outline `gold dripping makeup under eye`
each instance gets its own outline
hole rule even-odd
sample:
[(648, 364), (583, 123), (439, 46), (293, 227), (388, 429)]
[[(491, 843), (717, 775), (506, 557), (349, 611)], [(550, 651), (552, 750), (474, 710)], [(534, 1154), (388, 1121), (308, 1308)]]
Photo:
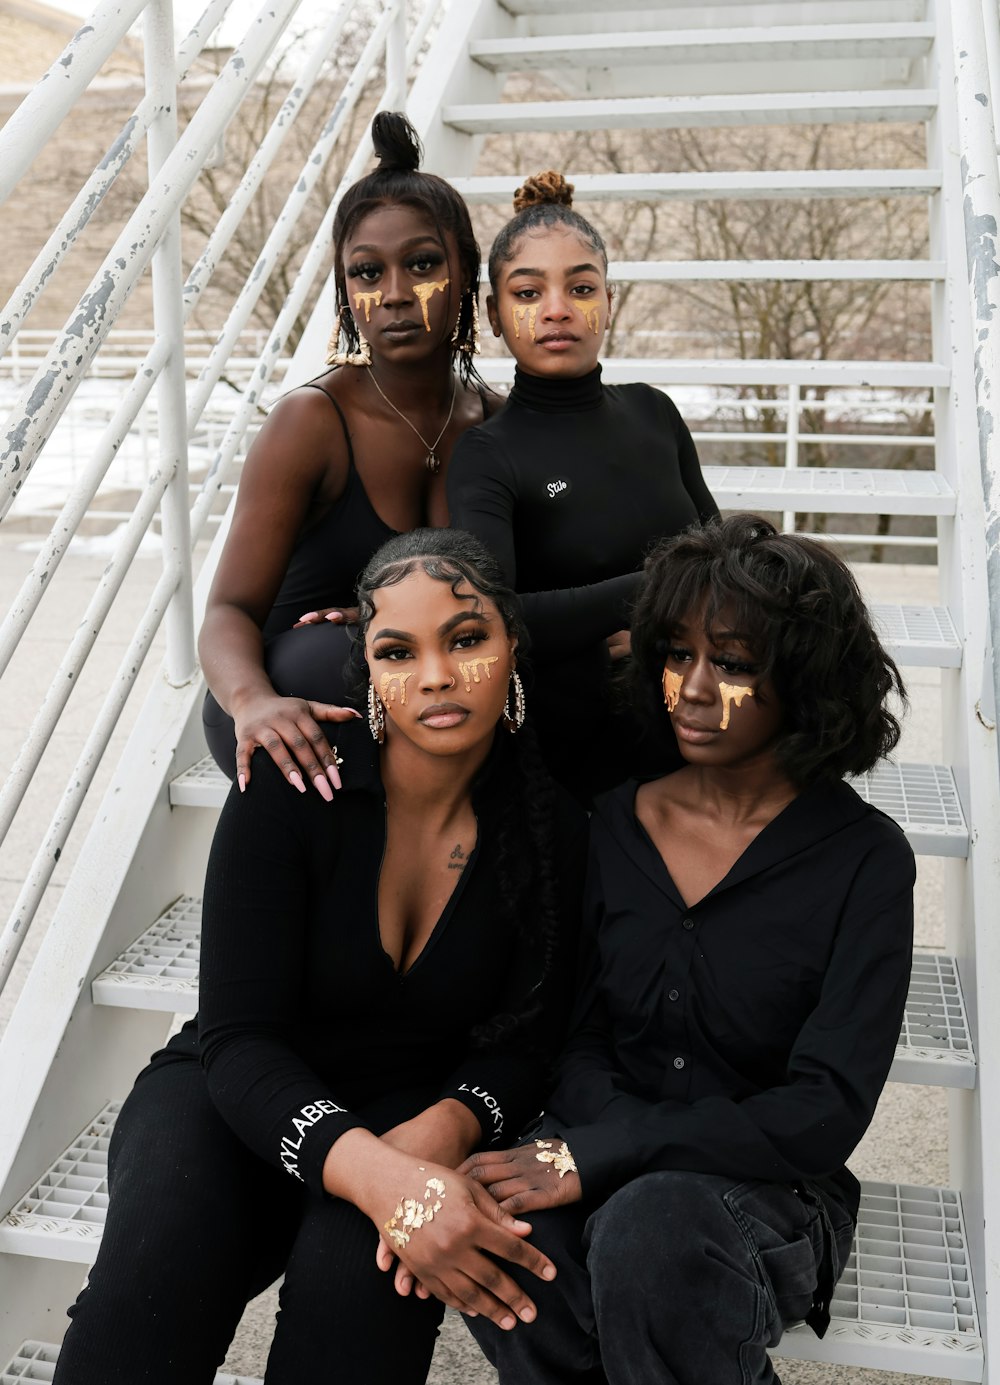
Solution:
[(739, 709), (745, 697), (753, 697), (755, 692), (753, 687), (745, 685), (738, 685), (719, 682), (719, 688), (723, 703), (723, 714), (719, 730), (725, 730), (729, 728), (731, 707), (734, 702)]
[(673, 713), (678, 705), (680, 696), (680, 691), (684, 680), (682, 675), (677, 674), (665, 666), (662, 677), (662, 686), (664, 697), (664, 703), (669, 713)]
[(514, 334), (516, 339), (520, 339), (520, 325), (527, 318), (530, 339), (534, 342), (536, 337), (537, 304), (514, 304), (511, 309), (511, 317)]
[(574, 300), (574, 305), (583, 315), (587, 324), (595, 335), (600, 335), (600, 303), (589, 300), (585, 301)]
[(463, 679), (466, 692), (471, 692), (473, 683), (479, 684), (482, 680), (482, 672), (485, 672), (487, 681), (491, 680), (491, 666), (499, 661), (499, 656), (478, 656), (468, 660), (459, 662), (459, 672)]
[(370, 315), (372, 303), (378, 308), (381, 304), (383, 295), (381, 289), (370, 292), (357, 292), (352, 296), (356, 315), (364, 310), (366, 325), (371, 319)]
[(386, 672), (381, 675), (379, 687), (382, 701), (386, 706), (391, 706), (396, 700), (398, 694), (399, 704), (405, 706), (407, 702), (406, 691), (406, 683), (412, 674), (412, 670), (405, 672)]
[(450, 284), (450, 278), (446, 278), (440, 281), (429, 281), (415, 285), (413, 291), (420, 304), (425, 328), (428, 333), (432, 330), (429, 318), (428, 303), (434, 293), (439, 291), (443, 294)]

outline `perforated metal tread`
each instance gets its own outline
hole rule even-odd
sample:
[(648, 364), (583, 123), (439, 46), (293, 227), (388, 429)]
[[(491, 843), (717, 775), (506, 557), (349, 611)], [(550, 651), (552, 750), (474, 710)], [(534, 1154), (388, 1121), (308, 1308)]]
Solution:
[(941, 607), (900, 605), (873, 603), (870, 609), (885, 645), (897, 661), (909, 666), (960, 667), (962, 660), (962, 644), (949, 611)]
[(964, 857), (968, 855), (968, 831), (952, 769), (943, 765), (883, 762), (871, 772), (848, 781), (863, 798), (899, 823), (916, 853), (949, 857)]
[(774, 1352), (776, 1356), (842, 1365), (945, 1377), (952, 1380), (981, 1381), (984, 1362), (959, 1194), (954, 1191), (894, 1184), (864, 1183), (855, 1244), (831, 1306), (832, 1322), (822, 1341), (803, 1325), (787, 1331)]
[[(687, 201), (725, 198), (741, 200), (774, 199), (924, 196), (941, 188), (941, 172), (934, 169), (847, 169), (839, 170), (770, 170), (766, 171), (597, 174), (581, 172), (566, 173), (567, 180), (574, 185), (574, 203), (608, 200), (617, 201), (677, 199)], [(467, 202), (509, 204), (523, 177), (474, 175), (449, 179)]]
[[(972, 1089), (976, 1080), (976, 1064), (954, 959), (944, 954), (916, 952), (903, 1025), (890, 1076), (893, 1081)], [(148, 1009), (187, 1015), (196, 1014), (198, 993), (201, 899), (184, 895), (168, 908), (92, 985), (94, 1003), (134, 1009)]]
[(945, 478), (935, 471), (814, 468), (730, 467), (710, 466), (703, 468), (706, 482), (722, 510), (795, 510), (826, 513), (931, 515), (950, 515), (955, 513), (955, 494)]
[[(915, 851), (923, 854), (963, 858), (968, 852), (968, 832), (953, 775), (948, 766), (912, 764), (884, 764), (869, 774), (850, 781), (863, 797), (897, 820), (903, 828)], [(229, 782), (210, 758), (206, 757), (171, 782), (169, 791), (171, 804), (205, 807), (221, 807), (230, 788)]]
[[(832, 1325), (822, 1342), (804, 1327), (787, 1332), (775, 1354), (787, 1357), (926, 1374), (942, 1374), (954, 1380), (981, 1380), (983, 1360), (959, 1197), (950, 1190), (874, 1183), (863, 1184), (858, 1232), (848, 1265), (834, 1296)], [(117, 1105), (102, 1112), (33, 1191), (0, 1226), (0, 1250), (90, 1263), (95, 1256), (103, 1222), (103, 1209), (85, 1221), (73, 1214), (106, 1198), (106, 1148)], [(45, 1380), (52, 1348), (22, 1349), (0, 1381)], [(56, 1215), (69, 1198), (63, 1184), (74, 1178), (75, 1209)], [(232, 1377), (219, 1376), (215, 1385), (237, 1385)], [(21, 1357), (21, 1375), (12, 1372)]]
[(697, 96), (637, 97), (448, 105), (441, 108), (442, 123), (465, 133), (478, 135), (565, 130), (683, 128), (721, 128), (746, 125), (887, 121), (920, 122), (932, 119), (937, 107), (937, 92), (930, 90), (756, 94)]
[[(52, 1380), (60, 1349), (57, 1345), (32, 1341), (24, 1342), (14, 1356), (0, 1371), (0, 1385), (19, 1385), (23, 1382), (48, 1382)], [(262, 1385), (261, 1381), (254, 1378), (219, 1373), (214, 1377), (214, 1385)]]

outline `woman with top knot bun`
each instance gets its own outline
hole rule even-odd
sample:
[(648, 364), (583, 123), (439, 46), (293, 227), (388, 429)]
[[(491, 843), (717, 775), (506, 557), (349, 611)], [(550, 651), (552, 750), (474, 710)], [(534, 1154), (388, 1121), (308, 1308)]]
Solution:
[(375, 550), (397, 532), (447, 523), (445, 475), (454, 444), (463, 431), (487, 418), (496, 403), (473, 369), (477, 346), (480, 255), (465, 202), (446, 181), (419, 169), (423, 149), (404, 115), (380, 111), (371, 124), (377, 167), (346, 190), (333, 221), (337, 313), (325, 373), (279, 400), (262, 427), (244, 465), (233, 521), (210, 594), (199, 649), (210, 689), (204, 712), (206, 739), (219, 766), (246, 789), (254, 748), (263, 745), (294, 788), (330, 799), (339, 782), (336, 758), (322, 727), (354, 716), (345, 703), (343, 672), (355, 610), (357, 577)]
[(521, 600), (537, 654), (530, 704), (550, 771), (584, 801), (636, 772), (651, 772), (673, 751), (642, 736), (628, 713), (618, 708), (611, 689), (611, 670), (629, 654), (629, 611), (645, 555), (655, 542), (719, 514), (704, 480), (693, 442), (675, 406), (663, 392), (644, 384), (604, 385), (598, 357), (612, 315), (607, 252), (599, 232), (572, 207), (573, 188), (558, 172), (549, 171), (527, 180), (514, 197), (515, 214), (494, 240), (489, 260), (488, 322), (516, 359), (515, 380), (506, 409), (462, 436), (448, 475), (448, 498), (452, 524), (474, 533), (492, 549)]

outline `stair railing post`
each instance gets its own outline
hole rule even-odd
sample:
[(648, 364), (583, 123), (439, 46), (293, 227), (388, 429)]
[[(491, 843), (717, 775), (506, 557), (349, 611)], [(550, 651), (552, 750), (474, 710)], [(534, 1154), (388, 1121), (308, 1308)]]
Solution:
[(986, 516), (987, 575), (995, 705), (1000, 706), (1000, 262), (1000, 171), (997, 159), (997, 125), (991, 90), (982, 0), (953, 0), (952, 17), (955, 76), (969, 290), (973, 332), (979, 457)]
[[(191, 546), (188, 447), (186, 419), (184, 313), (180, 209), (179, 201), (165, 228), (152, 260), (154, 328), (157, 338), (166, 338), (171, 353), (157, 383), (158, 468), (171, 477), (160, 505), (163, 571), (174, 575), (177, 583), (165, 619), (166, 646), (165, 675), (171, 686), (184, 686), (196, 673), (191, 565)], [(172, 0), (150, 0), (144, 14), (144, 42), (147, 91), (153, 96), (157, 113), (148, 133), (148, 163), (151, 188), (177, 143), (177, 101)]]
[[(788, 388), (786, 426), (785, 465), (786, 470), (797, 468), (799, 452), (799, 426), (801, 399), (801, 390), (799, 384), (790, 384)], [(796, 519), (795, 512), (786, 510), (783, 514), (782, 528), (784, 532), (794, 533), (796, 528)]]
[(387, 7), (395, 11), (386, 39), (386, 63), (385, 108), (391, 110), (403, 110), (406, 104), (407, 74), (407, 9), (406, 0), (391, 0)]

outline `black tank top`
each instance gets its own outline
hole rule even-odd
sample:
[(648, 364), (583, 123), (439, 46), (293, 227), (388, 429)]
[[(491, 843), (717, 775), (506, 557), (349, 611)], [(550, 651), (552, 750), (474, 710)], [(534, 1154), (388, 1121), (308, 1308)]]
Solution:
[(346, 419), (339, 404), (321, 384), (310, 382), (306, 387), (319, 390), (332, 403), (343, 429), (348, 457), (348, 478), (343, 494), (318, 521), (299, 534), (287, 571), (263, 630), (265, 640), (291, 628), (301, 615), (311, 610), (337, 606), (354, 606), (358, 578), (372, 554), (385, 542), (396, 534), (377, 514), (368, 497), (356, 467), (351, 438)]

